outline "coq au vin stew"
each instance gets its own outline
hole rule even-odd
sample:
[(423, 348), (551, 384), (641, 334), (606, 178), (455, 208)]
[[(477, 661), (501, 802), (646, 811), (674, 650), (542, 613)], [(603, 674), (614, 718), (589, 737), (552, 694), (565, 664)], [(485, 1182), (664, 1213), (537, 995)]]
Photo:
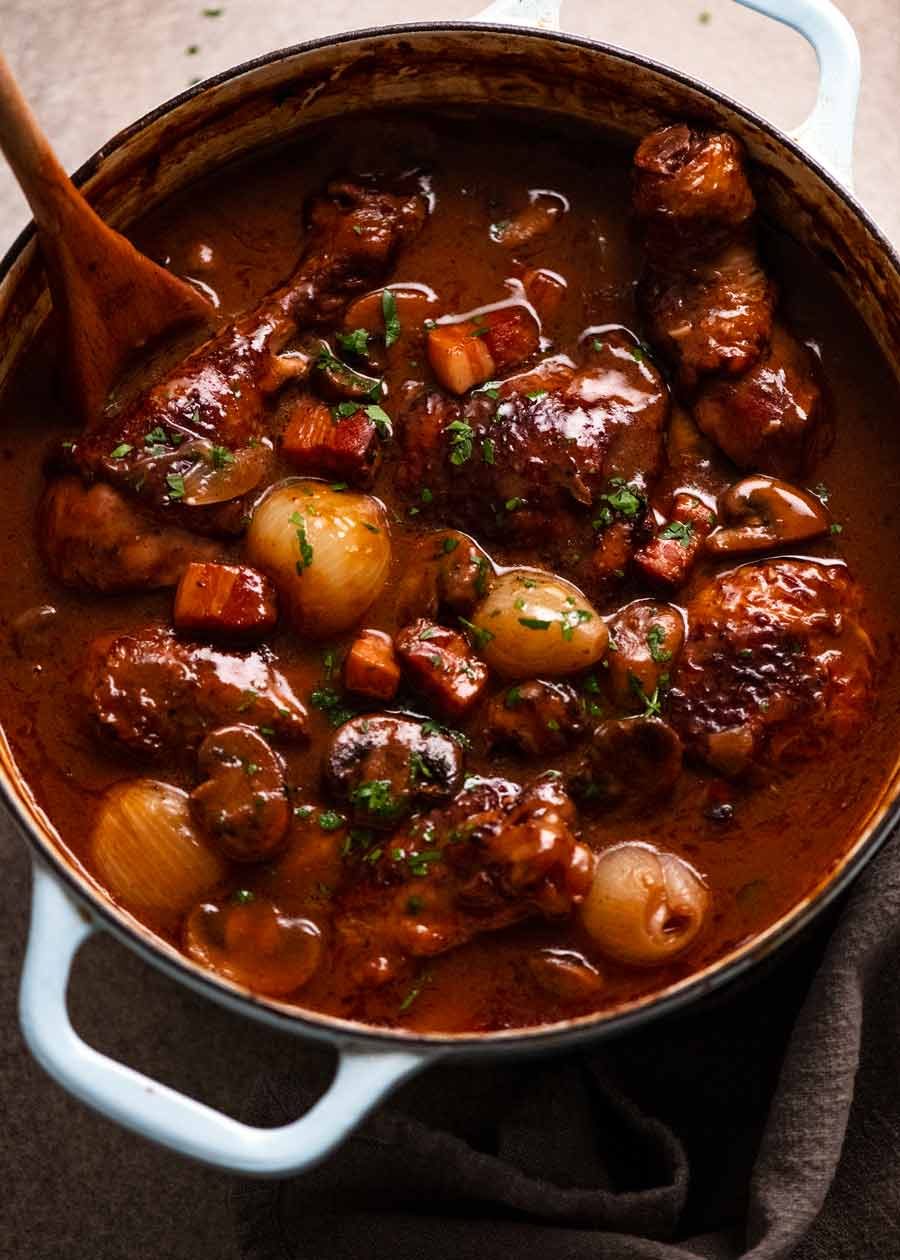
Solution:
[(374, 115), (306, 133), (295, 145), (221, 172), (145, 218), (135, 242), (214, 297), (218, 322), (186, 344), (162, 346), (86, 429), (74, 429), (56, 386), (51, 335), (30, 351), (3, 403), (0, 715), (21, 772), (70, 853), (117, 904), (202, 966), (263, 996), (376, 1025), (448, 1033), (532, 1026), (619, 1007), (689, 977), (765, 929), (814, 890), (843, 857), (894, 766), (898, 704), (892, 615), (898, 601), (896, 386), (860, 323), (815, 260), (760, 220), (746, 154), (733, 136), (686, 123), (657, 129), (630, 152), (606, 136), (536, 116)]

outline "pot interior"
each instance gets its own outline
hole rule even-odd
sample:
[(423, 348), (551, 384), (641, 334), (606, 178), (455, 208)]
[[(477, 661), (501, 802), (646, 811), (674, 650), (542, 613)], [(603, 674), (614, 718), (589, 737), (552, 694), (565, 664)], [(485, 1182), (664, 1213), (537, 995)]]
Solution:
[[(111, 141), (82, 171), (84, 189), (104, 219), (125, 230), (140, 216), (224, 164), (289, 140), (308, 127), (363, 110), (492, 105), (572, 118), (630, 140), (667, 120), (687, 118), (729, 129), (743, 139), (755, 163), (760, 204), (765, 215), (819, 258), (847, 293), (894, 370), (900, 376), (900, 268), (895, 257), (851, 201), (797, 151), (748, 114), (672, 73), (617, 52), (565, 37), (492, 28), (395, 28), (281, 52), (186, 95)], [(665, 993), (636, 1005), (661, 1007), (684, 991), (703, 990), (763, 954), (810, 918), (813, 908), (846, 883), (884, 828), (896, 787), (897, 771), (851, 851), (804, 903), (753, 944)], [(0, 391), (47, 316), (50, 302), (34, 240), (27, 239), (13, 248), (0, 287)], [(2, 750), (6, 785), (44, 845), (56, 848), (55, 833), (17, 775), (5, 741)], [(255, 1000), (297, 1022), (334, 1028), (342, 1022)], [(574, 1023), (622, 1027), (632, 1012), (621, 1010)], [(214, 989), (225, 987), (154, 941)], [(118, 920), (138, 929), (148, 943), (153, 937), (118, 911)], [(508, 1040), (517, 1034), (496, 1034), (488, 1040)]]

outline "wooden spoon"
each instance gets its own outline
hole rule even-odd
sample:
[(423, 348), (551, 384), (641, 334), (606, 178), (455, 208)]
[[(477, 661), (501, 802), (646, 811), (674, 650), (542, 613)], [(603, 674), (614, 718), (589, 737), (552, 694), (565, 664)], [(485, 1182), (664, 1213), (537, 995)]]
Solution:
[(14, 79), (8, 64), (0, 53), (0, 145), (34, 213), (54, 306), (60, 321), (72, 397), (87, 428), (97, 425), (111, 388), (134, 351), (179, 324), (211, 317), (213, 306), (196, 289), (149, 260), (101, 220), (68, 178)]

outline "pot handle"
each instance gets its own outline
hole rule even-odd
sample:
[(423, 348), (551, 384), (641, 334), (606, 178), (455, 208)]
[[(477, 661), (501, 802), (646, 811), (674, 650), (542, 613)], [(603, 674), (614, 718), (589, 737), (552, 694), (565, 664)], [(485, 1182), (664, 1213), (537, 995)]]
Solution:
[(309, 1112), (294, 1122), (278, 1128), (254, 1128), (241, 1123), (94, 1050), (77, 1035), (67, 1015), (66, 992), (71, 966), (78, 949), (99, 928), (40, 863), (35, 862), (31, 922), (20, 992), (20, 1022), (27, 1045), (41, 1066), (74, 1096), (128, 1129), (182, 1154), (223, 1170), (258, 1177), (282, 1177), (306, 1170), (327, 1156), (391, 1089), (435, 1060), (436, 1055), (404, 1049), (371, 1050), (346, 1042), (338, 1045), (338, 1067), (330, 1086)]
[[(830, 0), (736, 0), (741, 4), (793, 28), (809, 42), (816, 52), (820, 75), (816, 102), (811, 113), (801, 126), (788, 134), (846, 187), (852, 187), (852, 162), (855, 121), (860, 82), (860, 54), (855, 32), (847, 19)], [(495, 0), (473, 20), (531, 26), (559, 30), (561, 0)]]

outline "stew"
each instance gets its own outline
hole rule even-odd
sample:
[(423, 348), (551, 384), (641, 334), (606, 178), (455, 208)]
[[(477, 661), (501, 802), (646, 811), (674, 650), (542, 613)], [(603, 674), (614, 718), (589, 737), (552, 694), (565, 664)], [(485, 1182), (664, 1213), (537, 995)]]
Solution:
[(680, 123), (652, 133), (633, 151), (597, 132), (531, 116), (456, 114), (358, 117), (217, 175), (147, 216), (133, 233), (137, 245), (216, 297), (218, 322), (188, 345), (162, 347), (85, 432), (72, 429), (56, 384), (52, 333), (32, 348), (3, 400), (0, 716), (21, 773), (71, 855), (117, 904), (201, 965), (264, 996), (375, 1024), (449, 1033), (531, 1026), (619, 1006), (690, 976), (762, 931), (813, 891), (846, 852), (892, 771), (899, 738), (894, 632), (900, 582), (896, 490), (900, 480), (896, 385), (857, 318), (817, 261), (760, 220), (745, 153), (733, 137)]

